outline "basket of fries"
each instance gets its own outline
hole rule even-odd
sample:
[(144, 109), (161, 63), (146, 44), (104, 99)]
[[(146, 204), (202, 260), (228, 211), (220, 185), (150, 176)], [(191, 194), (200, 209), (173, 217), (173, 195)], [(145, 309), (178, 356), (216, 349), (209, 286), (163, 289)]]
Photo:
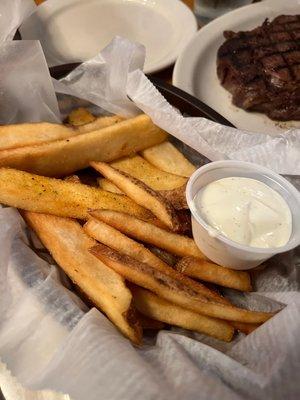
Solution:
[[(189, 112), (188, 101), (179, 100), (173, 105), (185, 104), (180, 110), (173, 108), (140, 70), (132, 69), (134, 55), (140, 57), (141, 48), (119, 37), (91, 62), (83, 63), (54, 85), (59, 100), (57, 105), (53, 99), (48, 71), (38, 89), (32, 85), (37, 102), (33, 108), (15, 102), (18, 112), (8, 124), (0, 125), (0, 203), (6, 207), (0, 209), (3, 265), (0, 275), (3, 290), (0, 305), (3, 310), (0, 328), (0, 354), (2, 359), (24, 385), (34, 390), (50, 389), (70, 394), (75, 399), (96, 399), (100, 394), (109, 399), (168, 398), (176, 393), (175, 376), (180, 376), (179, 390), (185, 398), (192, 398), (201, 387), (206, 399), (234, 388), (241, 396), (255, 392), (258, 397), (277, 390), (272, 372), (266, 380), (265, 374), (274, 362), (274, 351), (290, 355), (297, 338), (281, 339), (290, 328), (294, 332), (300, 326), (295, 316), (299, 297), (295, 275), (297, 250), (272, 260), (252, 272), (234, 270), (208, 260), (194, 242), (191, 232), (191, 219), (185, 195), (187, 181), (196, 168), (212, 160), (229, 157), (246, 158), (247, 148), (252, 156), (279, 172), (291, 172), (291, 164), (261, 157), (273, 145), (280, 146), (282, 157), (289, 156), (291, 149), (288, 142), (279, 144), (271, 138), (263, 142), (261, 134), (253, 135), (216, 123), (218, 116), (204, 108), (195, 119), (181, 114)], [(210, 372), (208, 385), (201, 369), (203, 362)], [(122, 50), (127, 56), (116, 71), (114, 60), (122, 58)], [(285, 358), (278, 365), (279, 371), (290, 365)], [(197, 101), (189, 114), (197, 116)], [(258, 358), (264, 351), (264, 365), (259, 365)], [(157, 373), (161, 370), (169, 377), (165, 380)], [(29, 83), (22, 79), (22, 92)], [(13, 51), (14, 57), (22, 59), (22, 55)], [(161, 89), (166, 96), (170, 87)], [(290, 393), (287, 387), (279, 393)], [(197, 367), (190, 365), (193, 358)]]

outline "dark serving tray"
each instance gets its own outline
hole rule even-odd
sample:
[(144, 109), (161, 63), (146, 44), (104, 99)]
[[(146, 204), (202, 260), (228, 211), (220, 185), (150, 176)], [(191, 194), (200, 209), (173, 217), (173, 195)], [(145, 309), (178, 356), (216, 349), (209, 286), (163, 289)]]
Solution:
[[(156, 87), (170, 104), (177, 108), (184, 114), (186, 114), (192, 117), (204, 117), (218, 123), (229, 126), (233, 127), (233, 125), (226, 119), (218, 113), (198, 99), (178, 88), (159, 79), (148, 76), (148, 78)], [(52, 77), (56, 79), (61, 79), (79, 65), (78, 63), (74, 63), (51, 67), (49, 70)]]

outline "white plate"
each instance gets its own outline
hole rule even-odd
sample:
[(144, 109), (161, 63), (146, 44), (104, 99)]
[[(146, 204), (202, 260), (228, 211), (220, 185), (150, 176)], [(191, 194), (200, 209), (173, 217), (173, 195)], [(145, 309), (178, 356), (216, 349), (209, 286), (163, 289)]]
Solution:
[(37, 8), (37, 12), (26, 21), (20, 28), (22, 39), (36, 39), (40, 40), (49, 66), (59, 65), (67, 63), (84, 61), (94, 56), (109, 43), (114, 36), (119, 35), (144, 44), (146, 48), (146, 60), (144, 69), (146, 73), (157, 71), (174, 63), (178, 55), (195, 33), (197, 29), (197, 23), (194, 15), (189, 8), (179, 0), (48, 0)]
[(219, 82), (216, 71), (216, 60), (218, 48), (224, 42), (223, 31), (228, 30), (239, 31), (252, 29), (261, 24), (267, 17), (271, 19), (281, 14), (300, 14), (300, 0), (267, 0), (262, 2), (243, 7), (222, 16), (207, 25), (198, 32), (190, 42), (178, 58), (174, 68), (173, 81), (174, 85), (184, 90), (198, 98), (222, 115), (237, 127), (241, 129), (272, 134), (277, 134), (283, 130), (293, 127), (300, 127), (300, 121), (293, 121), (281, 123), (273, 121), (263, 114), (248, 112), (234, 106), (231, 101), (231, 95), (227, 90), (223, 88)]

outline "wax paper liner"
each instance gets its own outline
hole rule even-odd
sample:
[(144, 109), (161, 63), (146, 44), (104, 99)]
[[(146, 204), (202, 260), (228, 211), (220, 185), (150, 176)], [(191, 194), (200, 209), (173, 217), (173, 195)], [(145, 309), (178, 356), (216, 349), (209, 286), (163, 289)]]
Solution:
[(23, 21), (27, 18), (35, 11), (36, 7), (34, 0), (1, 0), (0, 7), (0, 45), (7, 41), (9, 41), (13, 39), (18, 28)]
[[(255, 276), (255, 291), (250, 294), (239, 294), (234, 291), (226, 291), (234, 303), (269, 311), (286, 305), (279, 313), (248, 336), (240, 334), (229, 344), (177, 328), (162, 331), (156, 336), (146, 335), (145, 344), (139, 348), (134, 348), (98, 310), (92, 309), (87, 312), (84, 306), (69, 289), (62, 287), (56, 268), (43, 259), (45, 254), (32, 238), (15, 209), (3, 208), (0, 212), (0, 308), (0, 356), (14, 375), (27, 387), (34, 390), (49, 389), (70, 394), (74, 400), (107, 399), (111, 400), (152, 399), (247, 399), (297, 399), (300, 394), (299, 370), (300, 366), (300, 342), (299, 249), (271, 259)], [(149, 113), (154, 120), (180, 140), (175, 143), (198, 165), (210, 159), (229, 158), (231, 154), (261, 146), (265, 149), (274, 140), (263, 135), (246, 133), (226, 128), (203, 119), (184, 118), (166, 102), (140, 72), (130, 67), (137, 67), (141, 49), (136, 50), (135, 45), (118, 38), (96, 60), (85, 64), (66, 79), (56, 85), (58, 91), (71, 93), (90, 101), (109, 112), (118, 112), (129, 116), (139, 112), (138, 107)], [(290, 155), (291, 140), (283, 135), (282, 154)], [(118, 64), (122, 69), (111, 67), (117, 57), (123, 60), (127, 53), (127, 60)], [(283, 171), (293, 175), (295, 164), (293, 170), (287, 168)], [(135, 105), (129, 100), (128, 96), (135, 101)], [(197, 153), (192, 147), (203, 154)]]
[[(300, 175), (300, 130), (294, 129), (276, 136), (270, 136), (265, 134), (242, 131), (237, 129), (226, 127), (203, 118), (192, 118), (184, 117), (168, 103), (141, 71), (143, 64), (143, 56), (141, 45), (137, 45), (117, 36), (109, 46), (102, 51), (98, 56), (82, 64), (61, 81), (57, 91), (74, 94), (99, 106), (110, 112), (122, 114), (126, 116), (132, 116), (142, 110), (150, 116), (156, 124), (165, 129), (174, 136), (211, 160), (228, 159), (235, 159), (253, 162), (263, 165), (283, 174)], [(137, 105), (133, 108), (132, 100)]]
[(0, 5), (0, 88), (1, 97), (0, 118), (0, 124), (9, 124), (19, 122), (36, 122), (42, 120), (52, 122), (60, 122), (60, 114), (50, 75), (39, 41), (12, 41), (18, 27), (22, 21), (35, 11), (36, 6), (33, 0), (1, 0)]

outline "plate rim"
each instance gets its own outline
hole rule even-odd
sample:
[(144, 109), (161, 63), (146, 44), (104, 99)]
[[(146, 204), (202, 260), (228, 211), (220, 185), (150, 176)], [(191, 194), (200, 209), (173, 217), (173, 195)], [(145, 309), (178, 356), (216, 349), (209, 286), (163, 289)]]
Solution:
[[(158, 3), (154, 0), (135, 0), (133, 1), (143, 7), (148, 7), (147, 3), (151, 5), (154, 10), (162, 7), (170, 9), (174, 15), (180, 15), (172, 21), (176, 21), (177, 26), (181, 20), (184, 20), (189, 29), (186, 34), (181, 36), (181, 46), (179, 47), (175, 44), (171, 53), (165, 60), (164, 62), (156, 63), (153, 67), (144, 69), (144, 72), (148, 74), (160, 71), (174, 64), (179, 56), (186, 46), (195, 35), (197, 33), (198, 27), (196, 16), (188, 6), (180, 0), (165, 0), (162, 2)], [(34, 14), (37, 15), (39, 11), (51, 8), (57, 9), (66, 5), (67, 4), (60, 1), (62, 0), (56, 0), (53, 2), (45, 2), (38, 6)], [(26, 40), (26, 35), (22, 35), (22, 23), (19, 28), (19, 31), (21, 35), (21, 39)], [(65, 64), (68, 62), (66, 60), (59, 64), (51, 64), (50, 67)], [(79, 0), (67, 0), (69, 5), (76, 2)], [(132, 2), (132, 0), (117, 0), (124, 2)], [(105, 0), (108, 4), (115, 0)], [(45, 48), (45, 58), (47, 53)], [(173, 12), (175, 8), (176, 5), (176, 11)], [(160, 15), (161, 12), (157, 11)]]
[[(260, 9), (263, 10), (267, 7), (272, 8), (276, 13), (276, 5), (282, 6), (282, 0), (263, 0), (263, 1), (246, 5), (238, 8), (215, 19), (199, 30), (189, 42), (181, 53), (176, 62), (174, 67), (172, 79), (173, 84), (188, 93), (204, 102), (207, 99), (198, 97), (196, 93), (192, 89), (190, 84), (192, 80), (189, 75), (194, 69), (194, 65), (187, 69), (186, 55), (190, 54), (191, 49), (195, 49), (195, 45), (200, 41), (203, 36), (208, 36), (212, 33), (217, 25), (219, 30), (223, 21), (233, 20), (233, 19), (241, 14), (253, 9), (258, 13)], [(289, 6), (300, 6), (300, 0), (290, 0)], [(277, 126), (277, 134), (291, 128), (287, 127), (279, 130)], [(230, 29), (225, 23), (225, 25), (223, 30)], [(237, 129), (247, 130), (245, 128), (237, 126)], [(222, 115), (226, 118), (230, 120), (229, 115)], [(276, 126), (276, 121), (273, 121), (275, 129)], [(237, 122), (230, 121), (236, 125), (237, 125)], [(210, 107), (214, 108), (212, 104), (209, 104)], [(238, 111), (244, 111), (241, 109), (237, 108)], [(188, 76), (190, 77), (188, 79), (184, 78)], [(257, 131), (260, 131), (259, 126)], [(278, 11), (280, 12), (281, 8)]]

